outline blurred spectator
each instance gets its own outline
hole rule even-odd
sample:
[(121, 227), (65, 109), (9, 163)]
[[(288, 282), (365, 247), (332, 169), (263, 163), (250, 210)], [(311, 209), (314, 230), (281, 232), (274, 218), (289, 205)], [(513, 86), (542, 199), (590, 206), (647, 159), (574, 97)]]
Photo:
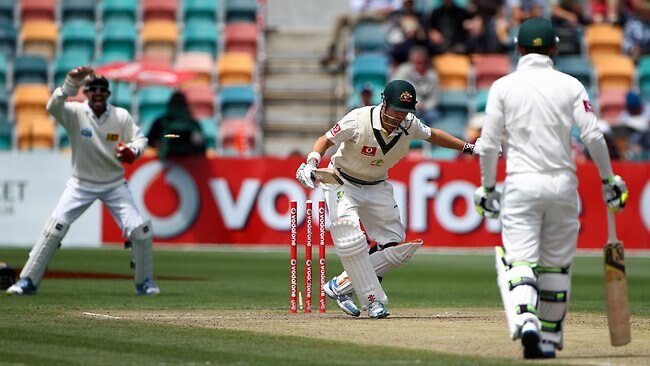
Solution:
[(621, 7), (620, 0), (589, 0), (590, 6), (591, 19), (594, 23), (598, 23), (607, 22), (613, 24), (618, 23), (620, 14)]
[(374, 105), (373, 98), (373, 87), (372, 83), (367, 82), (360, 85), (357, 92), (359, 96), (358, 103), (350, 108), (353, 109), (360, 108), (362, 107)]
[[(601, 131), (602, 132), (607, 146), (610, 159), (615, 160), (622, 159), (616, 142), (615, 135), (609, 123), (605, 120), (598, 120), (598, 126)], [(575, 162), (585, 162), (592, 159), (589, 154), (588, 150), (584, 144), (580, 139), (578, 128), (573, 128), (571, 138), (572, 142), (572, 146)]]
[(640, 56), (650, 54), (650, 0), (641, 0), (636, 7), (636, 14), (632, 15), (626, 22), (623, 29), (624, 33), (622, 48), (624, 53), (631, 56), (636, 62)]
[(327, 50), (327, 54), (321, 61), (322, 66), (339, 65), (344, 62), (349, 35), (351, 31), (357, 23), (363, 20), (383, 21), (387, 20), (389, 16), (402, 8), (402, 0), (349, 0), (350, 12), (341, 14), (337, 17), (333, 31)]
[(555, 28), (556, 27), (563, 27), (574, 28), (580, 25), (585, 25), (589, 23), (589, 19), (585, 16), (584, 1), (578, 0), (551, 0), (551, 20)]
[(471, 0), (468, 5), (468, 10), (471, 16), (471, 20), (466, 21), (466, 27), (470, 35), (470, 47), (474, 53), (501, 53), (506, 51), (505, 43), (500, 40), (498, 28), (505, 22), (502, 22), (504, 10), (504, 4), (503, 0)]
[(414, 47), (421, 47), (426, 49), (429, 59), (440, 52), (439, 48), (434, 45), (429, 39), (425, 29), (418, 19), (412, 16), (400, 18), (399, 28), (401, 33), (401, 40), (391, 45), (389, 51), (388, 51), (393, 69), (397, 67), (401, 64), (408, 61), (410, 50)]
[(507, 11), (510, 15), (510, 19), (511, 27), (518, 27), (520, 23), (529, 18), (536, 17), (543, 17), (543, 9), (545, 5), (545, 0), (506, 0), (506, 5)]
[(171, 97), (168, 103), (167, 109), (165, 114), (154, 121), (147, 137), (149, 146), (153, 147), (158, 149), (158, 156), (162, 161), (172, 156), (205, 155), (206, 149), (206, 142), (199, 124), (192, 116), (185, 95), (180, 91), (176, 91)]
[(461, 53), (465, 54), (469, 52), (468, 46), (466, 40), (469, 35), (466, 25), (466, 21), (471, 20), (471, 14), (465, 9), (455, 4), (453, 0), (444, 0), (443, 4), (438, 7), (433, 9), (428, 19), (427, 28), (430, 41), (443, 52)]
[(397, 79), (409, 81), (414, 86), (418, 96), (418, 102), (415, 106), (416, 110), (416, 116), (429, 127), (438, 117), (439, 113), (436, 108), (438, 99), (439, 87), (439, 78), (437, 73), (432, 67), (432, 61), (428, 54), (426, 48), (417, 46), (412, 48), (409, 54), (409, 61), (402, 64), (397, 68), (391, 76), (392, 81)]
[(626, 110), (622, 112), (619, 118), (619, 126), (625, 126), (627, 138), (626, 158), (632, 160), (646, 159), (650, 158), (650, 105), (643, 102), (637, 93), (630, 91), (626, 96)]

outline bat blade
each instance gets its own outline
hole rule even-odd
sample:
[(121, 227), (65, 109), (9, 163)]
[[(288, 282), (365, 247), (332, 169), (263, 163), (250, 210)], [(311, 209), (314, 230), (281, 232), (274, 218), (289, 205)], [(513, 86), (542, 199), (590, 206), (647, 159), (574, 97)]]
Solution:
[(608, 325), (610, 336), (610, 342), (612, 346), (623, 346), (631, 342), (630, 316), (628, 300), (627, 281), (625, 270), (624, 251), (623, 243), (616, 239), (613, 214), (609, 213), (608, 219), (610, 232), (608, 242), (604, 247), (604, 264), (606, 296)]

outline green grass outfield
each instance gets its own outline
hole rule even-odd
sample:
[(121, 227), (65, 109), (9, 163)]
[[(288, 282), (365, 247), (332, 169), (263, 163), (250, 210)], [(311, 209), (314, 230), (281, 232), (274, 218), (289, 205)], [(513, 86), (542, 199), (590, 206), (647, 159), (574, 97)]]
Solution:
[[(156, 297), (137, 297), (131, 279), (79, 279), (45, 278), (38, 295), (23, 297), (0, 296), (0, 364), (90, 365), (348, 365), (352, 359), (358, 365), (510, 365), (522, 361), (459, 356), (402, 348), (397, 343), (390, 346), (364, 346), (342, 341), (326, 341), (296, 336), (280, 336), (256, 332), (130, 321), (113, 322), (81, 315), (86, 310), (138, 310), (142, 311), (181, 310), (190, 313), (194, 310), (247, 310), (288, 311), (288, 256), (285, 250), (182, 250), (160, 249), (155, 252), (155, 270), (163, 293)], [(500, 299), (496, 288), (493, 256), (485, 252), (474, 254), (455, 254), (421, 251), (406, 266), (390, 273), (383, 284), (391, 299), (391, 311), (403, 308), (501, 308)], [(71, 271), (131, 275), (129, 251), (114, 249), (62, 249), (57, 253), (49, 268), (52, 272)], [(577, 257), (574, 267), (571, 311), (604, 313), (603, 259), (597, 255)], [(650, 318), (650, 258), (629, 254), (626, 259), (632, 312), (635, 317)], [(0, 248), (0, 261), (19, 267), (26, 261), (28, 249)], [(340, 261), (332, 253), (328, 257), (328, 278), (341, 271)], [(328, 300), (328, 312), (338, 312), (335, 303)], [(187, 278), (163, 279), (167, 276), (181, 276)], [(504, 332), (494, 336), (505, 337), (505, 319)]]

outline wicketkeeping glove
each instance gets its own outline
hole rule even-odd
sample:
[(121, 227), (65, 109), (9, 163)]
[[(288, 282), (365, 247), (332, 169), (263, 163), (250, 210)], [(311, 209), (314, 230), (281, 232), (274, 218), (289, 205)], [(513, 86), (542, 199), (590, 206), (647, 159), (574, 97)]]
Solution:
[(316, 179), (314, 174), (314, 170), (318, 167), (314, 164), (312, 164), (313, 160), (308, 163), (302, 163), (296, 172), (296, 177), (299, 182), (306, 188), (311, 189), (316, 189)]
[(490, 189), (486, 189), (485, 187), (481, 186), (475, 190), (474, 197), (474, 201), (477, 212), (482, 216), (495, 219), (499, 217), (500, 211), (500, 203), (501, 193), (495, 190), (494, 188)]
[(132, 164), (135, 160), (137, 158), (138, 152), (137, 148), (128, 145), (121, 142), (115, 147), (115, 156), (119, 161), (129, 163), (127, 164)]
[(625, 206), (626, 202), (628, 198), (628, 190), (625, 182), (620, 176), (616, 175), (610, 177), (607, 179), (602, 180), (602, 189), (604, 200), (610, 211), (613, 212), (621, 211)]

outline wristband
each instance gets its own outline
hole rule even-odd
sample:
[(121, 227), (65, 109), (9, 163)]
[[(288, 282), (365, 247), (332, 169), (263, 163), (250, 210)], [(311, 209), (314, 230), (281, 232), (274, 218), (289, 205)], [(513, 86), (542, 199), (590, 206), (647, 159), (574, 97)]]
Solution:
[[(313, 151), (309, 153), (306, 160), (307, 163), (316, 166), (320, 163), (321, 159), (321, 155), (319, 152)], [(311, 163), (312, 160), (315, 161), (315, 164)]]
[(462, 148), (462, 153), (470, 155), (473, 154), (474, 148), (474, 144), (473, 144), (466, 142), (464, 145), (463, 150)]

